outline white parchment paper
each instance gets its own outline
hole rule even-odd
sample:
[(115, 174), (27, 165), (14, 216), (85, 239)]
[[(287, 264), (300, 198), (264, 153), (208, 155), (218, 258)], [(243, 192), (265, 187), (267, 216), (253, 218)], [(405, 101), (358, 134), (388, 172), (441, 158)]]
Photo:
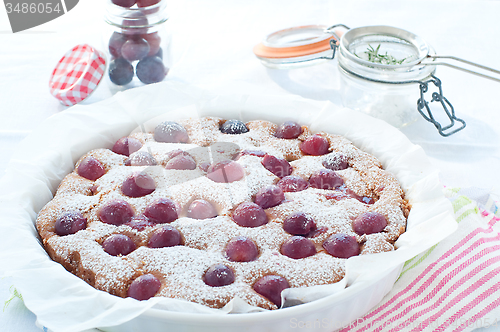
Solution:
[[(229, 312), (245, 313), (263, 310), (248, 306), (237, 298), (220, 311), (180, 300), (155, 298), (141, 302), (129, 298), (122, 299), (94, 289), (50, 259), (40, 243), (34, 224), (37, 212), (49, 201), (63, 177), (72, 170), (77, 159), (89, 150), (96, 148), (111, 148), (115, 141), (140, 126), (146, 127), (155, 122), (154, 118), (177, 119), (210, 115), (228, 118), (238, 118), (244, 121), (262, 119), (277, 122), (292, 120), (308, 125), (314, 131), (323, 131), (343, 135), (360, 148), (375, 155), (383, 164), (384, 168), (396, 175), (413, 207), (408, 220), (408, 229), (396, 243), (398, 249), (392, 252), (354, 257), (347, 261), (346, 277), (339, 284), (283, 291), (283, 297), (308, 301), (330, 297), (329, 306), (336, 302), (334, 294), (341, 298), (343, 292), (358, 285), (375, 281), (385, 272), (401, 266), (405, 261), (427, 249), (453, 232), (456, 228), (450, 203), (444, 197), (437, 173), (431, 166), (421, 148), (413, 144), (401, 133), (381, 120), (325, 102), (313, 101), (294, 96), (240, 95), (216, 95), (177, 83), (165, 82), (121, 93), (101, 103), (85, 106), (76, 106), (48, 119), (20, 145), (0, 182), (0, 266), (4, 273), (13, 277), (17, 288), (22, 294), (27, 307), (37, 315), (38, 322), (54, 331), (79, 331), (99, 327), (119, 326), (151, 310), (161, 310), (192, 313), (193, 317), (200, 314), (225, 315)], [(286, 309), (276, 315), (282, 317)], [(271, 315), (276, 313), (253, 313)]]

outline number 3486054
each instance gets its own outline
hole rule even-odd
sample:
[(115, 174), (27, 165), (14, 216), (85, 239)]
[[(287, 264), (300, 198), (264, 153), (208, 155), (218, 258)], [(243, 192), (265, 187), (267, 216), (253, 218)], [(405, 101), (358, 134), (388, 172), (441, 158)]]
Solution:
[(30, 14), (39, 13), (44, 13), (49, 14), (54, 12), (59, 13), (63, 10), (59, 2), (55, 3), (56, 4), (50, 3), (17, 3), (15, 4), (7, 2), (6, 1), (5, 6), (8, 14), (15, 13), (21, 14), (25, 14), (32, 13)]

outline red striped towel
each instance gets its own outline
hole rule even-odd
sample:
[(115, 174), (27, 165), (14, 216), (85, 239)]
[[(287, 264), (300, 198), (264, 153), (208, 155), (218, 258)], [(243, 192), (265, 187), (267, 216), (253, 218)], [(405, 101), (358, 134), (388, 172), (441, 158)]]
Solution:
[(489, 196), (474, 188), (465, 190), (455, 189), (446, 189), (446, 195), (452, 201), (458, 226), (456, 232), (427, 251), (406, 262), (399, 278), (390, 293), (386, 295), (379, 305), (363, 317), (345, 327), (340, 331), (380, 331), (384, 332), (405, 331), (444, 331), (448, 332), (471, 331), (479, 328), (496, 327), (500, 329), (500, 213), (495, 203)]

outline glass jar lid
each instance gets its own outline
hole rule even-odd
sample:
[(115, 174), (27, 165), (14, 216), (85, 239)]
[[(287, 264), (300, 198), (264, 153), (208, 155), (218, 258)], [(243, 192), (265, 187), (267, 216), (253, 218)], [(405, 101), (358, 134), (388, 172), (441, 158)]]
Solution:
[(428, 77), (435, 72), (436, 67), (432, 63), (433, 59), (426, 61), (430, 55), (434, 54), (434, 50), (420, 37), (403, 29), (387, 26), (367, 26), (351, 29), (344, 34), (340, 41), (338, 60), (341, 69), (358, 77), (377, 82), (399, 84), (420, 81)]
[(338, 42), (333, 34), (328, 31), (328, 27), (323, 25), (306, 25), (280, 30), (266, 36), (263, 41), (254, 47), (253, 52), (262, 62), (265, 65), (272, 68), (281, 68), (298, 67), (315, 64), (318, 62), (333, 59), (331, 41)]
[(59, 60), (50, 77), (49, 84), (50, 93), (62, 103), (67, 106), (71, 106), (81, 102), (90, 96), (96, 90), (102, 79), (106, 69), (106, 57), (102, 52), (88, 44), (81, 44), (74, 47), (70, 50)]

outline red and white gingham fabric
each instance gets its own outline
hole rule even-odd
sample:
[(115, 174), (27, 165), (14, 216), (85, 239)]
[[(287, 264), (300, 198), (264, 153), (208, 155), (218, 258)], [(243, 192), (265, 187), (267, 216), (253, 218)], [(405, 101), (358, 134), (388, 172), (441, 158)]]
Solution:
[(74, 105), (86, 99), (97, 87), (104, 75), (106, 65), (106, 61), (104, 55), (96, 49), (87, 44), (82, 44), (76, 46), (64, 55), (58, 63), (53, 72), (50, 79), (49, 86), (51, 94), (62, 102), (66, 106)]
[(477, 195), (475, 188), (447, 190), (447, 194), (453, 204), (457, 221), (459, 226), (456, 232), (430, 249), (406, 263), (398, 280), (391, 291), (376, 308), (356, 321), (345, 325), (340, 332), (394, 332), (399, 331), (410, 332), (469, 332), (479, 328), (500, 327), (500, 215), (498, 207), (489, 195)]

